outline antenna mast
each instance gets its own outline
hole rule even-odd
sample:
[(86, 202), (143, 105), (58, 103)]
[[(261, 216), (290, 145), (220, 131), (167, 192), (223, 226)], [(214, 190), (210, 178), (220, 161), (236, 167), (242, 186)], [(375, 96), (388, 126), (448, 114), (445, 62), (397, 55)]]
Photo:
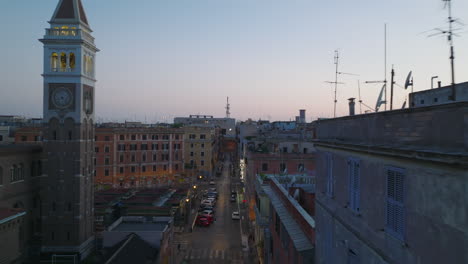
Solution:
[(226, 110), (226, 118), (230, 118), (230, 110), (229, 97), (227, 97), (227, 103), (225, 108)]
[(451, 13), (451, 0), (442, 0), (445, 1), (448, 7), (448, 20), (449, 24), (448, 39), (450, 46), (450, 55), (451, 65), (452, 91), (452, 98), (451, 98), (454, 102), (456, 99), (455, 78), (454, 67), (454, 58), (455, 60), (454, 54), (453, 39), (453, 35), (452, 24), (456, 21), (452, 18)]
[(335, 83), (334, 98), (334, 117), (336, 117), (336, 113), (337, 95), (337, 91), (338, 77), (338, 73), (339, 55), (338, 50), (335, 50), (334, 63), (336, 65), (335, 80), (334, 85)]

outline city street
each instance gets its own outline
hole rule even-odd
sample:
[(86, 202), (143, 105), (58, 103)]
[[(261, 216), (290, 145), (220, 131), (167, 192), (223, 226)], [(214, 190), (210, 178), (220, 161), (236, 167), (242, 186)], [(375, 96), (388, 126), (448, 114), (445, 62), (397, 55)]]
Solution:
[[(231, 186), (235, 189), (237, 185), (232, 183), (232, 179), (236, 177), (231, 177), (230, 164), (229, 157), (226, 157), (221, 177), (214, 177), (215, 186), (206, 184), (200, 186), (200, 191), (207, 189), (211, 187), (216, 187), (219, 195), (215, 207), (215, 221), (208, 227), (195, 226), (192, 233), (188, 232), (177, 234), (174, 239), (176, 259), (176, 263), (246, 263), (244, 259), (244, 253), (242, 249), (240, 220), (233, 220), (231, 216), (233, 211), (239, 211), (239, 202), (237, 198), (235, 203), (230, 201), (231, 195)], [(178, 250), (178, 244), (180, 244), (180, 250)]]

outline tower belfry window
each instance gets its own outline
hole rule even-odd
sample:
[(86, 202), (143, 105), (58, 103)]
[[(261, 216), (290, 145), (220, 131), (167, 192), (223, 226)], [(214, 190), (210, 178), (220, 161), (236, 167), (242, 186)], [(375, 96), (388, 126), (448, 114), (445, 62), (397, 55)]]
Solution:
[(69, 67), (72, 69), (74, 69), (76, 64), (75, 61), (76, 61), (75, 59), (75, 55), (74, 53), (70, 53), (69, 56)]
[(66, 53), (63, 53), (62, 51), (60, 58), (60, 67), (61, 71), (65, 71), (67, 67), (67, 57)]
[(51, 59), (51, 67), (52, 71), (57, 71), (58, 67), (58, 54), (54, 52), (53, 54), (52, 52)]

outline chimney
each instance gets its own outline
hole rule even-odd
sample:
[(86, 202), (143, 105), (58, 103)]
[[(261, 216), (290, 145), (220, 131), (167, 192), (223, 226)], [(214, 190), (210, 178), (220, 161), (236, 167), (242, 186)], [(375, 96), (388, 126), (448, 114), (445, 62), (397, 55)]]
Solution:
[(438, 88), (441, 88), (441, 81), (438, 81)]
[(348, 99), (349, 101), (349, 114), (350, 116), (354, 116), (355, 114), (355, 101), (354, 103), (355, 98), (350, 98)]

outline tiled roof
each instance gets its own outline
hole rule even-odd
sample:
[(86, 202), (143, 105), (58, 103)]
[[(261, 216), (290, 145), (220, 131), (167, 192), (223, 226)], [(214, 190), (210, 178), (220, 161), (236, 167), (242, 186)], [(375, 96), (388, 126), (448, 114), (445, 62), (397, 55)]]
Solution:
[(289, 236), (293, 242), (295, 247), (299, 251), (303, 251), (315, 248), (306, 235), (301, 229), (298, 224), (291, 215), (281, 200), (273, 190), (270, 186), (262, 186), (263, 189), (266, 195), (269, 197), (270, 201), (284, 226)]

